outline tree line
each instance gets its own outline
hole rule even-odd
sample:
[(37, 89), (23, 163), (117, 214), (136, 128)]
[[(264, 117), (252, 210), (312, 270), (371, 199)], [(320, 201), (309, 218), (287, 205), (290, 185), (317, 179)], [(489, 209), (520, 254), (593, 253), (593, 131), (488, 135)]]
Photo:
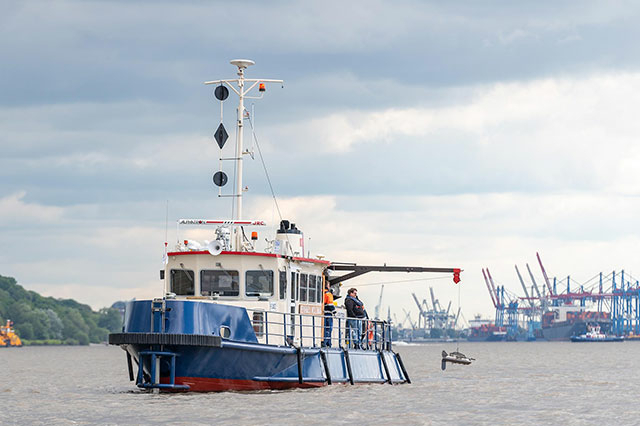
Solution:
[(0, 275), (0, 320), (4, 324), (8, 318), (14, 323), (13, 327), (22, 340), (53, 344), (86, 345), (90, 343), (98, 343), (106, 341), (110, 332), (120, 331), (122, 327), (122, 318), (119, 310), (112, 307), (101, 309), (97, 312), (92, 310), (90, 306), (79, 303), (72, 299), (56, 299), (52, 297), (44, 297), (36, 292), (26, 290), (13, 278)]

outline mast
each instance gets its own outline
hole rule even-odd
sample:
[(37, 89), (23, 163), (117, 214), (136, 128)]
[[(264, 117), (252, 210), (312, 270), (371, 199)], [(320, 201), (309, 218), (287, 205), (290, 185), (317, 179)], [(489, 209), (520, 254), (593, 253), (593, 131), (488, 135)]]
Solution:
[[(278, 83), (282, 84), (284, 80), (264, 79), (246, 79), (244, 73), (245, 69), (250, 66), (255, 65), (254, 61), (247, 59), (236, 59), (229, 62), (238, 68), (237, 79), (208, 81), (203, 84), (208, 85), (225, 85), (238, 95), (238, 103), (236, 125), (236, 153), (233, 159), (236, 163), (235, 172), (235, 193), (230, 196), (235, 197), (234, 204), (234, 212), (232, 220), (242, 220), (243, 172), (243, 155), (251, 153), (243, 150), (243, 141), (244, 99), (262, 99), (265, 89), (264, 83)], [(235, 226), (234, 230), (235, 236), (233, 249), (237, 251), (242, 251), (242, 234)], [(246, 95), (259, 84), (260, 96), (254, 98)], [(254, 83), (250, 85), (245, 89), (245, 83)]]
[[(234, 210), (236, 216), (231, 219), (242, 219), (242, 198), (243, 188), (242, 184), (243, 170), (243, 130), (244, 108), (244, 70), (247, 66), (255, 64), (251, 61), (252, 63), (236, 61), (231, 61), (232, 64), (238, 66), (238, 99), (237, 118), (236, 125), (237, 129), (236, 136), (236, 155), (235, 159), (236, 163), (236, 174), (235, 179), (236, 183), (235, 196), (235, 206)], [(236, 233), (236, 239), (238, 239), (240, 233)], [(236, 248), (236, 250), (239, 246), (239, 243)]]

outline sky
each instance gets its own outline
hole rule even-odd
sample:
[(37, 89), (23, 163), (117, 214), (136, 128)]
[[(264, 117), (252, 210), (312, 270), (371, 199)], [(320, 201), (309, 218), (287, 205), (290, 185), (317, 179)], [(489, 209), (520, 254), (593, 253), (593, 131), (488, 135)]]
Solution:
[[(203, 81), (236, 77), (229, 60), (248, 57), (257, 63), (247, 70), (247, 77), (282, 79), (285, 86), (269, 85), (264, 99), (247, 103), (282, 215), (303, 229), (312, 256), (319, 254), (338, 262), (463, 268), (461, 287), (441, 275), (367, 274), (351, 282), (370, 309), (377, 303), (381, 283), (386, 281), (382, 307), (402, 318), (406, 309), (416, 320), (417, 309), (410, 293), (428, 299), (429, 286), (443, 305), (460, 306), (465, 318), (495, 313), (480, 270), (489, 268), (495, 281), (514, 295), (523, 295), (514, 267), (530, 264), (539, 284), (543, 279), (535, 256), (538, 251), (550, 276), (581, 284), (600, 272), (621, 271), (638, 277), (640, 185), (640, 119), (640, 7), (635, 2), (557, 1), (520, 2), (352, 1), (299, 2), (25, 1), (0, 1), (0, 273), (43, 295), (76, 299), (97, 309), (125, 299), (161, 296), (162, 285), (158, 278), (165, 238), (176, 242), (175, 220), (187, 217), (224, 218), (231, 214), (230, 198), (219, 198), (210, 176), (219, 169), (220, 151), (212, 136), (220, 122), (220, 104)], [(260, 237), (270, 237), (279, 220), (258, 155), (245, 163), (245, 216), (268, 221)], [(223, 103), (223, 122), (231, 135), (222, 155), (232, 154), (235, 99)], [(231, 175), (229, 162), (222, 169)]]

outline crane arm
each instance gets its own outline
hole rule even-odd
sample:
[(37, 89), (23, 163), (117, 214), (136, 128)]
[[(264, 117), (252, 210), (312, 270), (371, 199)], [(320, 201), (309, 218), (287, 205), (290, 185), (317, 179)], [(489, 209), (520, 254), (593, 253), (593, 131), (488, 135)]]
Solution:
[(501, 300), (499, 296), (499, 294), (496, 290), (492, 277), (488, 268), (487, 267), (486, 271), (493, 290), (496, 296), (496, 301), (498, 305), (502, 305)]
[(405, 320), (408, 320), (413, 330), (417, 329), (416, 328), (415, 324), (412, 320), (410, 316), (410, 312), (407, 312), (407, 311), (403, 309), (406, 315)]
[(497, 303), (495, 299), (494, 294), (491, 289), (491, 287), (488, 280), (484, 269), (482, 269), (483, 276), (488, 290), (493, 304), (494, 304), (494, 307), (497, 307)]
[(423, 314), (423, 310), (421, 305), (415, 293), (412, 293), (413, 298), (419, 309), (420, 314)]
[(539, 253), (536, 253), (537, 258), (545, 280), (550, 295), (553, 295), (554, 293), (551, 286), (550, 282), (545, 269), (542, 263), (540, 258)]
[(534, 286), (534, 288), (539, 298), (541, 298), (541, 294), (538, 287), (534, 277), (530, 268), (528, 264), (526, 264), (527, 269), (531, 279)]
[(455, 329), (457, 325), (457, 323), (461, 313), (461, 308), (459, 307), (456, 315), (455, 318), (453, 325), (453, 329)]
[(433, 287), (430, 287), (430, 293), (432, 301), (432, 306), (433, 304), (434, 311), (437, 310), (436, 300), (434, 294)]
[(524, 291), (526, 297), (529, 302), (530, 305), (533, 306), (533, 300), (532, 302), (529, 298), (529, 294), (527, 290), (527, 288), (524, 282), (517, 266), (516, 264), (515, 267), (515, 268), (520, 282)]
[(384, 287), (384, 284), (382, 284), (379, 298), (378, 303), (375, 307), (374, 312), (375, 310), (375, 317), (376, 319), (380, 319), (380, 311), (382, 303), (382, 299)]
[(365, 265), (357, 265), (353, 263), (344, 263), (334, 262), (327, 267), (327, 269), (335, 271), (343, 271), (348, 273), (343, 275), (329, 278), (329, 281), (331, 285), (348, 280), (369, 272), (420, 272), (443, 273), (453, 273), (453, 279), (456, 284), (460, 281), (460, 275), (462, 271), (460, 268), (448, 268), (426, 267), (409, 266)]

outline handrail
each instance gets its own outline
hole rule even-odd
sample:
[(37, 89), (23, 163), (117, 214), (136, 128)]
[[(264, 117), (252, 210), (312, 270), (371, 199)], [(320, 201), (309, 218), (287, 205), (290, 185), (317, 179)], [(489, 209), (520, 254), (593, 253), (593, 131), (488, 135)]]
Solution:
[[(385, 321), (362, 318), (352, 318), (339, 315), (319, 315), (281, 312), (260, 309), (246, 308), (258, 339), (266, 344), (286, 346), (317, 348), (328, 346), (338, 348), (346, 348), (372, 350), (391, 350), (391, 324)], [(325, 323), (325, 318), (332, 318), (331, 334), (329, 338), (325, 339)], [(258, 312), (259, 316), (253, 315)]]

